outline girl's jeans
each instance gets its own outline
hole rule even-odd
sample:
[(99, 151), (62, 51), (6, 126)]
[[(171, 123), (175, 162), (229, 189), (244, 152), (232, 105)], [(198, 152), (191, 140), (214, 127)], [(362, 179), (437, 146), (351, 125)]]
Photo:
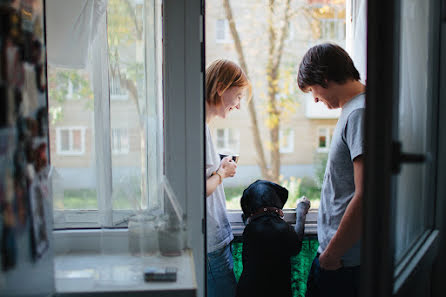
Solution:
[(233, 260), (231, 250), (231, 244), (230, 244), (222, 248), (213, 252), (207, 254), (207, 297), (234, 297), (236, 290), (236, 279), (233, 270)]

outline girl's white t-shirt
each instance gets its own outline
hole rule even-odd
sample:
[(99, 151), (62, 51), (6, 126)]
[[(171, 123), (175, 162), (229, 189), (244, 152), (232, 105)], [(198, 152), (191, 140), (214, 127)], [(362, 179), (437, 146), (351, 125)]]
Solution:
[[(226, 211), (226, 202), (223, 184), (220, 184), (213, 193), (206, 198), (207, 212), (207, 252), (209, 253), (217, 250), (229, 244), (234, 239)], [(216, 171), (220, 165), (220, 158), (216, 151), (212, 141), (212, 139), (208, 125), (205, 125), (206, 133), (206, 179), (210, 177), (213, 171)]]

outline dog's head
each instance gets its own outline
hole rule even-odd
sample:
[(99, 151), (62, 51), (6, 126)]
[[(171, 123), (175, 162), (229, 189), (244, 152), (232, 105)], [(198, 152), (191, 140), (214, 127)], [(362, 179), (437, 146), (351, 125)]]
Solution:
[(274, 207), (282, 209), (286, 202), (288, 197), (288, 190), (285, 188), (275, 183), (269, 181), (263, 180), (257, 180), (245, 189), (242, 196), (240, 203), (243, 211), (243, 219), (245, 220), (254, 213), (261, 207)]

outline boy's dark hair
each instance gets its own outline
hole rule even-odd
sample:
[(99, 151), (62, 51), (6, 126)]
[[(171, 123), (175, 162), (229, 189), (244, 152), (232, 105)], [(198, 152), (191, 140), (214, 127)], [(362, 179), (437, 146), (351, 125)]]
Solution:
[(353, 61), (345, 50), (336, 44), (324, 43), (313, 47), (308, 50), (300, 63), (297, 82), (300, 89), (305, 92), (308, 87), (314, 85), (319, 85), (325, 88), (327, 87), (327, 81), (332, 81), (341, 84), (346, 82), (349, 80), (360, 80), (360, 75), (354, 65)]

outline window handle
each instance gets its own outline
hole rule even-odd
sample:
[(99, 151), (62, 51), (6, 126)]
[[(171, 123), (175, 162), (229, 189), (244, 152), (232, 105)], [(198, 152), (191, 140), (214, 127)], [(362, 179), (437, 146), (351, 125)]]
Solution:
[(404, 163), (423, 163), (427, 160), (426, 155), (420, 154), (415, 154), (403, 152), (401, 150), (402, 146), (401, 142), (396, 141), (392, 143), (392, 173), (395, 174), (399, 174), (401, 170), (401, 165)]

